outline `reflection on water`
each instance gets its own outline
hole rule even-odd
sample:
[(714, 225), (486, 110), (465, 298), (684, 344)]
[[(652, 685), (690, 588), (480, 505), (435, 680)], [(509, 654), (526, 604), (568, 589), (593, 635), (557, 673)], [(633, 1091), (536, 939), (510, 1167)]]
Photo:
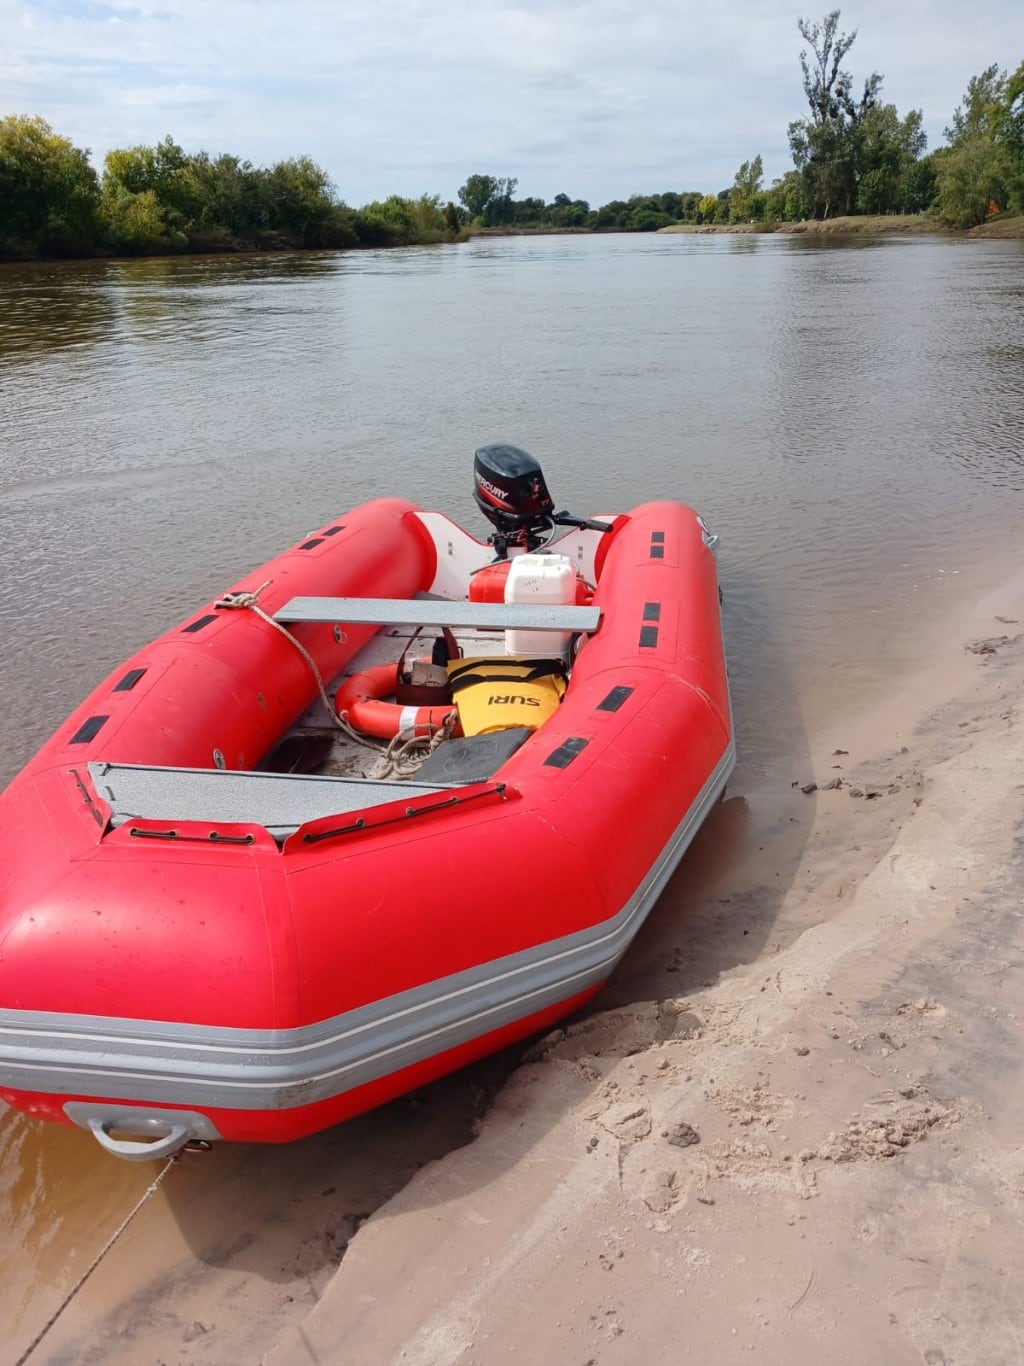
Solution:
[[(0, 272), (0, 679), (6, 719), (0, 781), (6, 781), (94, 682), (134, 648), (337, 511), (371, 496), (401, 493), (483, 528), (471, 497), (471, 452), (486, 440), (511, 439), (540, 457), (557, 503), (583, 513), (621, 509), (650, 498), (679, 498), (698, 505), (721, 536), (725, 615), (741, 762), (731, 793), (747, 797), (737, 839), (764, 840), (769, 816), (750, 797), (769, 776), (789, 787), (812, 717), (837, 716), (884, 694), (889, 677), (912, 666), (918, 633), (961, 595), (1022, 561), (1024, 466), (1024, 244), (741, 236), (614, 236), (499, 239), (397, 252), (193, 258), (6, 268)], [(5, 1309), (34, 1329), (79, 1267), (67, 1248), (93, 1248), (137, 1197), (140, 1173), (92, 1154), (91, 1139), (8, 1115), (0, 1123), (0, 1206), (7, 1231)], [(642, 993), (642, 954), (619, 981)]]
[(56, 263), (43, 266), (0, 269), (0, 364), (12, 364), (20, 358), (56, 351), (66, 347), (99, 347), (113, 328), (104, 266), (90, 268)]

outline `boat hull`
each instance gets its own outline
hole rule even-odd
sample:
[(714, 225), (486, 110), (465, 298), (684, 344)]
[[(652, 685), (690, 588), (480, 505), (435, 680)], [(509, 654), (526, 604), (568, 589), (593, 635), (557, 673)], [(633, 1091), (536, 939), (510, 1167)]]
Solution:
[[(735, 759), (712, 538), (696, 514), (679, 504), (654, 502), (618, 519), (608, 535), (585, 534), (572, 543), (595, 582), (601, 624), (578, 651), (563, 706), (487, 781), (419, 790), (354, 811), (320, 814), (284, 832), (264, 821), (134, 817), (118, 822), (104, 766), (149, 764), (192, 775), (205, 788), (214, 769), (251, 770), (316, 696), (309, 669), (293, 644), (260, 615), (210, 606), (122, 666), (91, 695), (0, 799), (4, 866), (0, 976), (0, 1095), (26, 1113), (91, 1128), (112, 1152), (147, 1157), (190, 1138), (284, 1142), (327, 1127), (541, 1029), (585, 1003), (607, 981), (727, 780)], [(250, 576), (236, 592), (274, 580), (258, 599), (271, 612), (294, 595), (453, 596), (445, 555), (435, 518), (397, 499), (365, 505)], [(290, 628), (326, 678), (347, 668), (375, 631), (337, 622)]]

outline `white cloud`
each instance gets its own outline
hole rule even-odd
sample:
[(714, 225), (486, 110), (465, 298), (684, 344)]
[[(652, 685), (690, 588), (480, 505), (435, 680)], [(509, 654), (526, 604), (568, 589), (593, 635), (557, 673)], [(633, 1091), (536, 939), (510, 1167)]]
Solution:
[[(188, 150), (228, 151), (261, 165), (305, 152), (325, 167), (347, 200), (356, 205), (389, 193), (454, 195), (468, 173), (518, 176), (520, 193), (550, 197), (561, 191), (599, 203), (638, 192), (693, 188), (714, 191), (730, 183), (740, 162), (761, 153), (769, 179), (789, 168), (786, 125), (804, 114), (796, 16), (752, 0), (726, 0), (711, 12), (696, 0), (443, 0), (218, 0), (0, 0), (0, 113), (39, 114), (92, 154), (97, 167), (109, 148), (156, 141), (169, 133)], [(1024, 7), (1016, 0), (980, 0), (969, 10), (951, 0), (862, 0), (842, 13), (841, 29), (859, 33), (845, 64), (858, 83), (875, 69), (884, 75), (883, 94), (902, 112), (922, 108), (931, 146), (936, 146), (971, 78), (993, 62), (1013, 70), (1024, 56)]]

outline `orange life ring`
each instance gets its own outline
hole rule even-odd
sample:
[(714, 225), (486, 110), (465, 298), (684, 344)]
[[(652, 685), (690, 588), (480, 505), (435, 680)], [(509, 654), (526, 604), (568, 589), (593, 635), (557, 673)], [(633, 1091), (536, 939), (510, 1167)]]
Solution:
[(406, 706), (380, 700), (395, 693), (398, 677), (398, 664), (388, 664), (368, 669), (344, 680), (336, 693), (335, 704), (338, 714), (360, 732), (380, 739), (403, 738), (434, 734), (456, 710), (453, 706), (425, 707)]

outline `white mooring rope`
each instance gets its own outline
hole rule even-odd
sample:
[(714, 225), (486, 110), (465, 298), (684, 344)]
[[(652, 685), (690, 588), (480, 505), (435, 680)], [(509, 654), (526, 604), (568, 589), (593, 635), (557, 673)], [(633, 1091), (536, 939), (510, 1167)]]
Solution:
[(147, 1189), (61, 1303), (38, 1334), (18, 1359), (14, 1366), (23, 1366), (31, 1357), (66, 1309), (134, 1218), (157, 1190), (171, 1168), (178, 1159), (178, 1154), (168, 1159), (164, 1167)]
[(383, 747), (359, 733), (333, 705), (315, 659), (296, 637), (259, 605), (258, 597), (274, 580), (268, 579), (253, 591), (243, 591), (225, 594), (214, 603), (215, 608), (251, 610), (265, 622), (279, 632), (298, 650), (313, 674), (321, 700), (334, 724), (353, 741), (380, 755), (380, 762), (372, 776), (381, 780), (392, 774), (398, 778), (407, 778), (414, 775), (441, 741), (450, 735), (450, 725), (441, 726), (430, 735), (407, 737), (396, 736)]

